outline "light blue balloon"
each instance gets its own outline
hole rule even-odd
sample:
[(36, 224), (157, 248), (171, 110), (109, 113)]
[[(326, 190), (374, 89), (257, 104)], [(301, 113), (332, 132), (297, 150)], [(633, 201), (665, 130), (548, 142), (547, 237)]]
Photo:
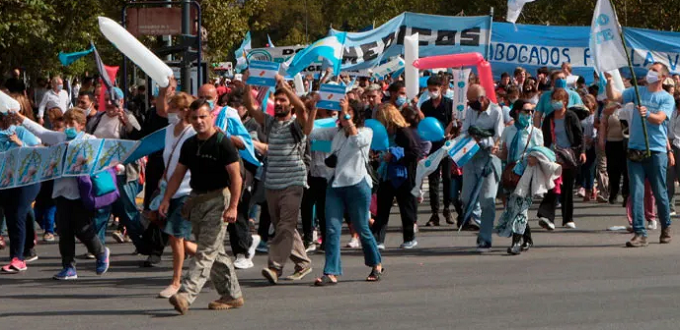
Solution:
[(388, 150), (389, 146), (389, 142), (388, 135), (386, 128), (378, 121), (374, 119), (367, 119), (364, 126), (369, 128), (373, 131), (373, 135), (371, 145), (371, 150), (382, 151)]
[(437, 142), (443, 140), (445, 137), (444, 133), (444, 129), (441, 124), (436, 118), (432, 117), (426, 117), (418, 124), (417, 133), (423, 140), (433, 142)]

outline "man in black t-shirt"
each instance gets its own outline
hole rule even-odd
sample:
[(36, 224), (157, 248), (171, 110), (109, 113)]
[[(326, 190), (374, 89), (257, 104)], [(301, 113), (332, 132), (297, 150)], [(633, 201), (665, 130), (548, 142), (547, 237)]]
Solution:
[[(429, 192), (432, 215), (426, 226), (439, 226), (439, 183), (442, 176), (443, 178), (443, 201), (444, 203), (443, 214), (447, 223), (454, 224), (449, 207), (452, 201), (450, 196), (451, 176), (451, 167), (452, 165), (450, 157), (444, 157), (440, 162), (436, 170), (429, 175)], [(430, 99), (424, 102), (421, 107), (421, 111), (425, 117), (434, 117), (445, 127), (448, 135), (452, 128), (452, 121), (453, 101), (442, 96), (441, 86), (449, 83), (436, 76), (431, 76), (427, 82), (427, 86)], [(436, 142), (432, 142), (431, 154), (440, 149), (444, 145), (445, 140)]]
[(191, 222), (198, 246), (193, 262), (182, 281), (180, 291), (170, 298), (170, 302), (179, 313), (185, 314), (200, 292), (209, 276), (216, 290), (220, 294), (221, 298), (208, 304), (209, 309), (222, 310), (241, 307), (244, 303), (241, 291), (232, 261), (225, 251), (223, 243), (226, 233), (227, 223), (235, 223), (237, 215), (237, 207), (241, 193), (242, 180), (240, 171), (239, 154), (230, 139), (214, 127), (210, 104), (205, 98), (199, 98), (191, 104), (189, 116), (196, 135), (190, 138), (182, 145), (177, 166), (169, 182), (158, 212), (164, 217), (167, 213), (171, 198), (175, 194), (188, 170), (191, 172), (190, 184), (192, 191), (182, 210), (182, 215)]

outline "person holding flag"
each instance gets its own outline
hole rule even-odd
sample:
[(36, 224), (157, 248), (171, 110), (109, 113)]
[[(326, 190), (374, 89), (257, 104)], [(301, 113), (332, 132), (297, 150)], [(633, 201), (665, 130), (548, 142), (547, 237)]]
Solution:
[[(657, 62), (652, 65), (645, 78), (648, 86), (639, 90), (639, 101), (636, 97), (636, 92), (634, 87), (629, 88), (620, 93), (613, 88), (611, 75), (607, 75), (607, 96), (610, 101), (624, 103), (634, 102), (639, 116), (630, 113), (619, 115), (631, 117), (630, 133), (628, 147), (628, 159), (627, 163), (629, 176), (633, 223), (634, 237), (625, 244), (629, 247), (643, 247), (648, 245), (643, 202), (644, 194), (645, 180), (649, 181), (655, 198), (659, 218), (662, 228), (660, 238), (660, 244), (667, 244), (671, 242), (671, 222), (666, 183), (667, 168), (669, 160), (672, 155), (667, 138), (667, 125), (673, 111), (675, 103), (673, 97), (662, 89), (662, 83), (665, 78), (670, 77), (669, 71), (665, 64)], [(650, 152), (647, 156), (645, 150), (647, 137)], [(642, 126), (647, 125), (647, 136), (643, 133)], [(614, 108), (609, 108), (607, 115), (613, 113)]]

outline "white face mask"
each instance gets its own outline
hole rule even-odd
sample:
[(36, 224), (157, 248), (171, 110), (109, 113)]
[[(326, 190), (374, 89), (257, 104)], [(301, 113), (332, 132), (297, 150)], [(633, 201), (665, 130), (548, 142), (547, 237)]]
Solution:
[(646, 76), (646, 82), (649, 84), (653, 84), (659, 81), (659, 75), (656, 71), (650, 70), (649, 70)]
[(177, 113), (168, 113), (168, 115), (167, 117), (170, 124), (174, 125), (181, 121)]
[(438, 91), (435, 92), (429, 91), (428, 92), (430, 96), (430, 98), (435, 99), (436, 99), (440, 96), (440, 92)]

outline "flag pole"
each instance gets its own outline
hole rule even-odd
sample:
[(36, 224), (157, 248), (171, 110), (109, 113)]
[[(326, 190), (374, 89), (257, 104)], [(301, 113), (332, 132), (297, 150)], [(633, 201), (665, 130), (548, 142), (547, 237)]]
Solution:
[[(619, 26), (619, 32), (628, 63), (628, 67), (631, 73), (632, 81), (636, 97), (637, 105), (642, 106), (640, 98), (639, 89), (637, 82), (637, 78), (634, 69), (633, 70), (630, 54), (628, 50), (623, 32), (623, 27), (619, 24), (618, 17), (616, 13), (616, 9), (612, 1), (608, 0), (609, 1), (614, 13), (616, 16), (616, 21)], [(645, 141), (645, 145), (646, 149), (647, 157), (651, 157), (651, 153), (650, 149), (646, 122), (644, 117), (640, 114), (642, 128)]]

